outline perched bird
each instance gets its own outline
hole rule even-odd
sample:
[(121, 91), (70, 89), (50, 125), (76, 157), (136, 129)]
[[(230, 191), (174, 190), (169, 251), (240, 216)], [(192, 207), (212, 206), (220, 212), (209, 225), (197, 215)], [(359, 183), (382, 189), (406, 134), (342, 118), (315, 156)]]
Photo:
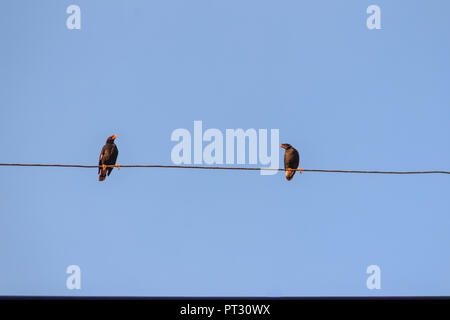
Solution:
[(288, 170), (291, 169), (297, 169), (299, 165), (300, 159), (300, 157), (298, 151), (293, 147), (289, 144), (283, 144), (279, 146), (284, 149), (285, 149), (284, 159), (284, 163), (286, 171), (286, 178), (289, 182), (292, 179), (295, 174), (296, 170)]
[(99, 167), (98, 171), (99, 177), (99, 181), (104, 181), (107, 175), (109, 176), (114, 167), (105, 167), (108, 165), (115, 165), (118, 154), (118, 149), (114, 142), (114, 140), (119, 136), (114, 135), (107, 138), (105, 145), (102, 148), (99, 160)]

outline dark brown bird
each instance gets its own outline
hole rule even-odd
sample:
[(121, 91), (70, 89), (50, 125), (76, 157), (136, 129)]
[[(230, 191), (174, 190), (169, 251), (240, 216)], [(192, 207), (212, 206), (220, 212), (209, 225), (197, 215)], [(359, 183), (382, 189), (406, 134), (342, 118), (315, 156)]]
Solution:
[(99, 160), (99, 167), (98, 171), (99, 177), (99, 181), (104, 181), (107, 175), (109, 176), (114, 167), (105, 167), (111, 165), (115, 165), (118, 154), (118, 149), (114, 142), (114, 140), (119, 136), (114, 135), (107, 138), (105, 145), (102, 148)]
[(289, 144), (283, 144), (279, 146), (284, 149), (285, 149), (284, 159), (284, 163), (286, 171), (286, 178), (288, 181), (292, 180), (293, 176), (294, 176), (296, 171), (294, 170), (287, 170), (290, 169), (297, 169), (299, 165), (300, 159), (300, 157), (298, 151), (293, 147)]

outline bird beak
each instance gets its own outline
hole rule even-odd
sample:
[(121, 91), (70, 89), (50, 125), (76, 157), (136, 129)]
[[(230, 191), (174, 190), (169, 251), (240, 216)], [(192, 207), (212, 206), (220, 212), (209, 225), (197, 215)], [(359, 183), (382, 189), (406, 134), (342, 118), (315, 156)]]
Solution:
[(118, 136), (119, 135), (114, 135), (112, 138), (113, 140), (117, 138)]
[(279, 147), (284, 149), (284, 145), (279, 145), (281, 146)]

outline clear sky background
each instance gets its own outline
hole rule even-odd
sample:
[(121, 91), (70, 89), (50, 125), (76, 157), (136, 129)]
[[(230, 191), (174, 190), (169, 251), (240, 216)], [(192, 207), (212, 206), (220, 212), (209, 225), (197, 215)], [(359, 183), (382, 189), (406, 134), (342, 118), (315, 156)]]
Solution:
[[(299, 150), (303, 169), (395, 170), (450, 170), (450, 38), (450, 1), (369, 0), (323, 1), (214, 0), (129, 1), (3, 0), (0, 5), (0, 162), (97, 164), (100, 150), (109, 135), (118, 134), (119, 164), (172, 164), (170, 134), (179, 127), (193, 131), (193, 120), (202, 120), (204, 129), (264, 128), (280, 130), (280, 142), (288, 142)], [(309, 296), (450, 295), (450, 175), (368, 175), (304, 173), (287, 182), (282, 173), (266, 177), (251, 171), (163, 169), (120, 169), (100, 184), (95, 169), (0, 167), (0, 295), (231, 296)], [(66, 29), (66, 8), (73, 3), (81, 7), (81, 30)], [(81, 290), (66, 289), (66, 269), (70, 264), (81, 267)], [(381, 30), (368, 30), (366, 8), (373, 3), (381, 6)], [(381, 268), (381, 290), (368, 290), (366, 268), (375, 264)]]

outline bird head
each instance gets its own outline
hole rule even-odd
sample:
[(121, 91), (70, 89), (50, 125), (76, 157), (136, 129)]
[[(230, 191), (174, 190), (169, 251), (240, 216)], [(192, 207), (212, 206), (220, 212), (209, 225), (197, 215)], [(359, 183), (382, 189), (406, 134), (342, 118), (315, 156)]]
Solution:
[(115, 142), (113, 141), (119, 136), (117, 135), (113, 135), (109, 137), (108, 138), (106, 142), (107, 143), (111, 144)]
[(286, 150), (290, 149), (291, 148), (293, 147), (289, 144), (283, 144), (281, 145), (280, 146), (280, 147)]

